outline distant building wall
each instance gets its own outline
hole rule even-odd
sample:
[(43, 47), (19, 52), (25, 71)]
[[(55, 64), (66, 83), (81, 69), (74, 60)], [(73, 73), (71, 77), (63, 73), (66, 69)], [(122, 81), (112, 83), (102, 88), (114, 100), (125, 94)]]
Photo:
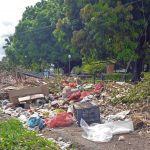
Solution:
[(114, 69), (115, 65), (113, 64), (109, 64), (111, 65), (107, 65), (106, 69), (106, 73), (109, 74), (114, 72)]

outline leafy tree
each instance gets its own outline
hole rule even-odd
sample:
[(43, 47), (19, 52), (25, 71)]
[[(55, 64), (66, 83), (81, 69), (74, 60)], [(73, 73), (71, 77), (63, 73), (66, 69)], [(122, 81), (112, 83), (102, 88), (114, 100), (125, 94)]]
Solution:
[(13, 62), (13, 57), (11, 56), (15, 55), (15, 60), (17, 60), (16, 64), (19, 65), (23, 66), (27, 68), (37, 69), (38, 68), (40, 69), (45, 62), (49, 64), (53, 63), (59, 65), (57, 66), (65, 65), (67, 61), (63, 59), (65, 54), (66, 53), (56, 40), (52, 33), (55, 27), (55, 25), (58, 19), (62, 15), (63, 11), (61, 6), (62, 2), (58, 0), (50, 0), (46, 1), (44, 0), (40, 2), (39, 2), (34, 6), (31, 7), (27, 7), (25, 13), (24, 11), (22, 19), (19, 23), (16, 28), (16, 32), (13, 36), (13, 41), (10, 42), (13, 46), (13, 47), (9, 45), (6, 49), (8, 55), (10, 60)]
[[(135, 6), (131, 3), (122, 4), (122, 3), (118, 1), (114, 1), (106, 0), (108, 1), (99, 0), (99, 2), (93, 5), (92, 4), (88, 4), (80, 10), (80, 15), (84, 23), (84, 27), (78, 31), (74, 31), (72, 42), (75, 45), (79, 48), (86, 59), (88, 63), (94, 59), (96, 60), (101, 59), (112, 59), (128, 61), (135, 61), (137, 64), (141, 58), (143, 59), (146, 51), (143, 51), (141, 47), (139, 48), (141, 41), (141, 37), (139, 41), (139, 38), (147, 25), (148, 29), (148, 23), (146, 26), (146, 21), (141, 17), (134, 17), (139, 16), (143, 13), (138, 9), (136, 10)], [(139, 80), (141, 70), (137, 71), (138, 69), (137, 65), (134, 66), (135, 73), (133, 77), (133, 81)], [(148, 40), (148, 34), (146, 34), (147, 39), (145, 42)], [(147, 0), (147, 6), (149, 3)]]
[[(71, 54), (72, 58), (71, 59), (71, 70), (74, 66), (78, 65), (81, 65), (81, 57), (79, 49), (77, 49), (72, 45), (71, 40), (73, 31), (76, 30), (80, 29), (82, 25), (80, 18), (79, 11), (80, 9), (78, 5), (78, 1), (70, 0), (65, 0), (63, 4), (64, 8), (64, 16), (58, 19), (55, 30), (54, 29), (53, 33), (58, 42), (63, 48), (66, 52), (66, 53)], [(65, 68), (65, 70), (69, 70), (67, 68), (67, 65)]]
[[(139, 36), (137, 40), (137, 46), (135, 50), (134, 51), (137, 56), (138, 56), (136, 60), (134, 63), (133, 67), (134, 67), (133, 77), (132, 81), (139, 81), (140, 79), (141, 72), (143, 71), (143, 64), (146, 63), (149, 67), (150, 61), (149, 62), (150, 54), (150, 20), (150, 0), (142, 0), (137, 2), (131, 1), (133, 2), (132, 7), (133, 5), (133, 10), (132, 12), (133, 16), (133, 20), (136, 21), (138, 26), (140, 26), (140, 27), (142, 31)], [(128, 0), (127, 1), (124, 2), (128, 2)], [(149, 68), (148, 69), (149, 71)]]
[(82, 61), (85, 67), (103, 60), (117, 60), (126, 62), (133, 62), (133, 81), (138, 81), (140, 78), (140, 74), (143, 68), (143, 62), (149, 63), (150, 53), (149, 55), (150, 49), (150, 8), (149, 10), (150, 0), (143, 0), (139, 1), (129, 0), (78, 0), (43, 0), (32, 7), (27, 7), (22, 18), (16, 28), (15, 34), (11, 37), (7, 39), (4, 47), (10, 62), (15, 65), (20, 65), (28, 68), (37, 69), (48, 64), (54, 63), (55, 65), (63, 68), (66, 73), (68, 70), (68, 54), (72, 54), (71, 63), (71, 68), (77, 65), (81, 65)]

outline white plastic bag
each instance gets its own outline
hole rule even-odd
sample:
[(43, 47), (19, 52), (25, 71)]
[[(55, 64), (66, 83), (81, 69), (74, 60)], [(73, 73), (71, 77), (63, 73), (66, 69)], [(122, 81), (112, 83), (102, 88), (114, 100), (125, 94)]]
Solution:
[(81, 127), (84, 131), (84, 135), (83, 133), (82, 137), (95, 142), (107, 142), (111, 140), (113, 136), (113, 135), (117, 134), (128, 133), (132, 131), (134, 131), (133, 124), (133, 122), (129, 120), (123, 121), (116, 121), (110, 122), (103, 124), (97, 124), (97, 123), (90, 125), (92, 126), (88, 126), (88, 124), (82, 119), (81, 118), (80, 125)]
[(133, 122), (129, 120), (124, 120), (126, 121), (117, 121), (111, 122), (104, 124), (111, 128), (111, 131), (113, 135), (127, 133), (134, 131)]
[(23, 123), (26, 123), (27, 121), (27, 117), (24, 115), (19, 115), (21, 116), (17, 118)]
[(82, 119), (81, 120), (80, 125), (84, 131), (84, 135), (83, 133), (82, 137), (95, 142), (107, 142), (111, 140), (113, 135), (112, 136), (111, 129), (103, 124), (97, 124), (92, 126), (88, 126), (86, 122)]

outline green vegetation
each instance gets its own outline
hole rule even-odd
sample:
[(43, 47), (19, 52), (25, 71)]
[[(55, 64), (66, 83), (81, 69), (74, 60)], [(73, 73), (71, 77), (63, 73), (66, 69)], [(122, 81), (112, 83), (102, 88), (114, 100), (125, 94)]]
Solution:
[(37, 134), (35, 132), (24, 129), (22, 125), (18, 120), (14, 119), (10, 119), (10, 120), (4, 122), (0, 122), (0, 150), (58, 150), (60, 149), (57, 145), (50, 141), (44, 138), (37, 136)]
[(135, 85), (131, 88), (129, 90), (125, 95), (126, 96), (121, 96), (123, 97), (113, 99), (112, 102), (113, 104), (122, 103), (127, 103), (131, 104), (132, 103), (146, 101), (150, 101), (150, 73), (145, 73), (144, 76), (144, 80)]
[(116, 81), (125, 81), (123, 80), (127, 81), (130, 81), (132, 77), (133, 76), (129, 73), (124, 74), (126, 73), (113, 73), (111, 74), (106, 74), (105, 76), (105, 80)]
[(77, 74), (84, 73), (90, 74), (94, 74), (96, 72), (105, 72), (106, 66), (106, 62), (97, 61), (93, 61), (91, 62), (87, 64), (88, 63), (83, 63), (81, 67), (77, 66), (73, 68), (73, 72)]
[[(134, 74), (133, 77), (133, 81), (139, 81), (143, 66), (144, 61), (149, 64), (150, 57), (149, 53), (150, 49), (150, 16), (149, 18), (150, 10), (149, 8), (150, 4), (150, 0), (142, 0), (138, 1), (130, 0), (42, 0), (35, 5), (36, 6), (27, 7), (19, 23), (16, 27), (16, 30), (14, 34), (6, 39), (6, 43), (4, 47), (9, 63), (13, 66), (19, 66), (36, 70), (42, 69), (49, 66), (52, 62), (57, 67), (62, 67), (65, 73), (68, 71), (68, 54), (71, 54), (71, 69), (75, 66), (80, 66), (83, 64), (82, 68), (87, 71), (93, 72), (98, 66), (93, 65), (94, 62), (113, 60), (118, 61), (122, 61), (126, 64), (132, 61)], [(93, 66), (92, 71), (90, 66)]]

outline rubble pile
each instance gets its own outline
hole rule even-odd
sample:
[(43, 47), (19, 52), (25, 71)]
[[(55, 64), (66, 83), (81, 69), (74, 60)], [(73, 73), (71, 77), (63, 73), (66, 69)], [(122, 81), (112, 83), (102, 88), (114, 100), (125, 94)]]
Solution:
[[(76, 78), (60, 77), (52, 77), (49, 79), (36, 79), (32, 77), (23, 79), (21, 83), (15, 82), (15, 79), (9, 76), (8, 79), (11, 81), (7, 84), (1, 81), (1, 93), (7, 93), (7, 96), (1, 96), (1, 105), (3, 112), (17, 118), (22, 122), (24, 126), (30, 130), (35, 130), (39, 131), (46, 127), (49, 128), (53, 128), (70, 126), (78, 121), (78, 125), (82, 127), (84, 131), (91, 130), (92, 134), (95, 137), (93, 140), (90, 133), (86, 133), (83, 137), (93, 141), (108, 141), (112, 138), (114, 134), (119, 133), (127, 133), (132, 131), (135, 129), (137, 130), (146, 127), (148, 132), (150, 126), (149, 109), (149, 102), (138, 103), (129, 105), (127, 104), (120, 103), (113, 105), (112, 101), (119, 98), (126, 96), (130, 90), (135, 86), (128, 83), (120, 82), (100, 82), (95, 84), (78, 82), (80, 80)], [(96, 133), (95, 129), (100, 129), (103, 127), (105, 130), (104, 134), (110, 135), (108, 137), (96, 139), (99, 136), (100, 132)], [(14, 97), (18, 94), (15, 101), (10, 101), (10, 94), (8, 98), (9, 90), (14, 90)], [(89, 126), (88, 122), (85, 122), (86, 119), (93, 123), (98, 123), (94, 128)], [(77, 103), (80, 108), (75, 117), (75, 107)], [(21, 89), (25, 91), (24, 95), (20, 94), (20, 98), (18, 93)], [(45, 88), (44, 91), (39, 87), (42, 85), (46, 85), (48, 89)], [(119, 124), (118, 128), (121, 130), (110, 131), (113, 128), (117, 128), (117, 124)], [(95, 122), (95, 117), (100, 116), (100, 121)], [(33, 93), (31, 87), (36, 87), (39, 92), (40, 93), (36, 93), (36, 89), (34, 88)], [(27, 91), (25, 87), (30, 87), (31, 89)], [(100, 111), (95, 111), (98, 109), (91, 109), (97, 107), (98, 107)], [(45, 92), (43, 92), (48, 90), (48, 94)], [(80, 104), (86, 104), (83, 106)], [(81, 119), (84, 119), (81, 123)], [(9, 84), (12, 82), (14, 84)], [(99, 115), (96, 114), (99, 113)]]
[(0, 85), (3, 86), (1, 85), (6, 86), (4, 85), (8, 86), (9, 85), (10, 86), (16, 84), (16, 79), (13, 77), (15, 76), (13, 76), (8, 72), (1, 72), (0, 75)]
[(11, 75), (9, 74), (11, 73), (5, 72), (1, 72), (0, 75), (0, 100), (7, 99), (8, 99), (9, 95), (8, 96), (8, 91), (10, 88), (14, 88), (14, 86), (16, 83), (16, 82), (15, 78)]

